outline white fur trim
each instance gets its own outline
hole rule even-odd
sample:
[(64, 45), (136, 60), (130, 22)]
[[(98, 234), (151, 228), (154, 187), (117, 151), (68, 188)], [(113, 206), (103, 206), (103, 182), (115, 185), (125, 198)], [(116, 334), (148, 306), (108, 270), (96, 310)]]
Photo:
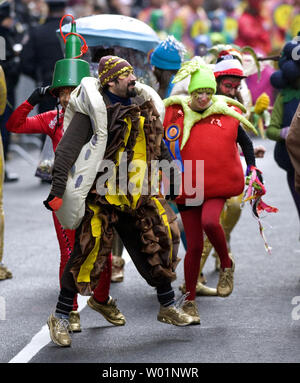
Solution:
[(232, 69), (237, 69), (243, 72), (243, 68), (240, 62), (236, 59), (225, 59), (215, 64), (214, 71), (215, 72), (213, 73), (226, 71)]

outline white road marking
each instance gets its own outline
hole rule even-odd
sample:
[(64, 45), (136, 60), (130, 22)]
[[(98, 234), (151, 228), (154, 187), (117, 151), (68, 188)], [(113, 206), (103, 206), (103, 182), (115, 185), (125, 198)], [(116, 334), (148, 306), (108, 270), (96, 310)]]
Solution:
[[(44, 325), (41, 329), (21, 351), (8, 362), (11, 363), (27, 363), (43, 348), (51, 341), (49, 334), (48, 325)], [(87, 304), (88, 296), (84, 296), (78, 295), (78, 310), (79, 312), (83, 310)], [(122, 255), (126, 265), (131, 259), (125, 248)]]

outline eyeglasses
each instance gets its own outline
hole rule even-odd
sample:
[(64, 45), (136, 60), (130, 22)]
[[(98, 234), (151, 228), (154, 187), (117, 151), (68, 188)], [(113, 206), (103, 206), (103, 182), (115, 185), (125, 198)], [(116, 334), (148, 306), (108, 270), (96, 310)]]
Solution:
[(131, 74), (134, 75), (134, 73), (133, 69), (129, 69), (127, 70), (118, 76), (119, 79), (124, 79), (130, 76)]

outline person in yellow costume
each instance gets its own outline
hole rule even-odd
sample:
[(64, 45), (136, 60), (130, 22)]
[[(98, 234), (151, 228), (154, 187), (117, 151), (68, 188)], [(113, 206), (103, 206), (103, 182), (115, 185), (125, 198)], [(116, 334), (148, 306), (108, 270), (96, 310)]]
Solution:
[[(4, 280), (10, 278), (12, 278), (12, 274), (2, 262), (3, 257), (4, 241), (4, 221), (3, 198), (3, 192), (4, 170), (4, 159), (2, 139), (0, 134), (0, 280)], [(0, 65), (0, 116), (4, 113), (6, 105), (7, 99), (7, 91), (5, 77), (2, 67)]]

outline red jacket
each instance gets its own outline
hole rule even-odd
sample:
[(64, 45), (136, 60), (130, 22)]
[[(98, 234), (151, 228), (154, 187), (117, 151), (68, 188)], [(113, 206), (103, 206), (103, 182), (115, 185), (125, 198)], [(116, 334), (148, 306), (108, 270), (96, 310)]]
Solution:
[(28, 114), (32, 111), (34, 107), (27, 101), (25, 101), (13, 112), (8, 121), (6, 125), (7, 130), (14, 133), (39, 134), (44, 134), (48, 135), (52, 140), (53, 148), (54, 152), (63, 134), (63, 124), (64, 110), (61, 110), (59, 114), (59, 125), (60, 126), (56, 127), (57, 123), (57, 111), (55, 110), (49, 111), (32, 117), (28, 117)]
[[(236, 141), (239, 123), (240, 122), (236, 119), (227, 115), (214, 114), (198, 122), (192, 127), (188, 141), (180, 151), (180, 155), (183, 163), (182, 184), (182, 193), (175, 201), (180, 204), (186, 203), (184, 199), (196, 197), (187, 194), (184, 186), (185, 179), (189, 184), (192, 179), (192, 186), (204, 189), (204, 200), (211, 198), (221, 197), (228, 198), (242, 193), (244, 188), (244, 176)], [(182, 107), (179, 105), (172, 105), (166, 108), (166, 112), (164, 124), (166, 130), (172, 125), (177, 125), (180, 131), (179, 144), (181, 147), (184, 116)], [(197, 186), (196, 160), (204, 160), (204, 185), (199, 183), (199, 173), (198, 176), (198, 184)], [(187, 160), (192, 161), (192, 167), (188, 166)]]
[(255, 49), (256, 48), (260, 50), (265, 54), (267, 54), (272, 50), (271, 43), (271, 39), (269, 31), (266, 30), (264, 26), (264, 20), (261, 16), (257, 15), (252, 15), (246, 12), (239, 18), (238, 29), (238, 36), (234, 43), (240, 47), (249, 46)]

